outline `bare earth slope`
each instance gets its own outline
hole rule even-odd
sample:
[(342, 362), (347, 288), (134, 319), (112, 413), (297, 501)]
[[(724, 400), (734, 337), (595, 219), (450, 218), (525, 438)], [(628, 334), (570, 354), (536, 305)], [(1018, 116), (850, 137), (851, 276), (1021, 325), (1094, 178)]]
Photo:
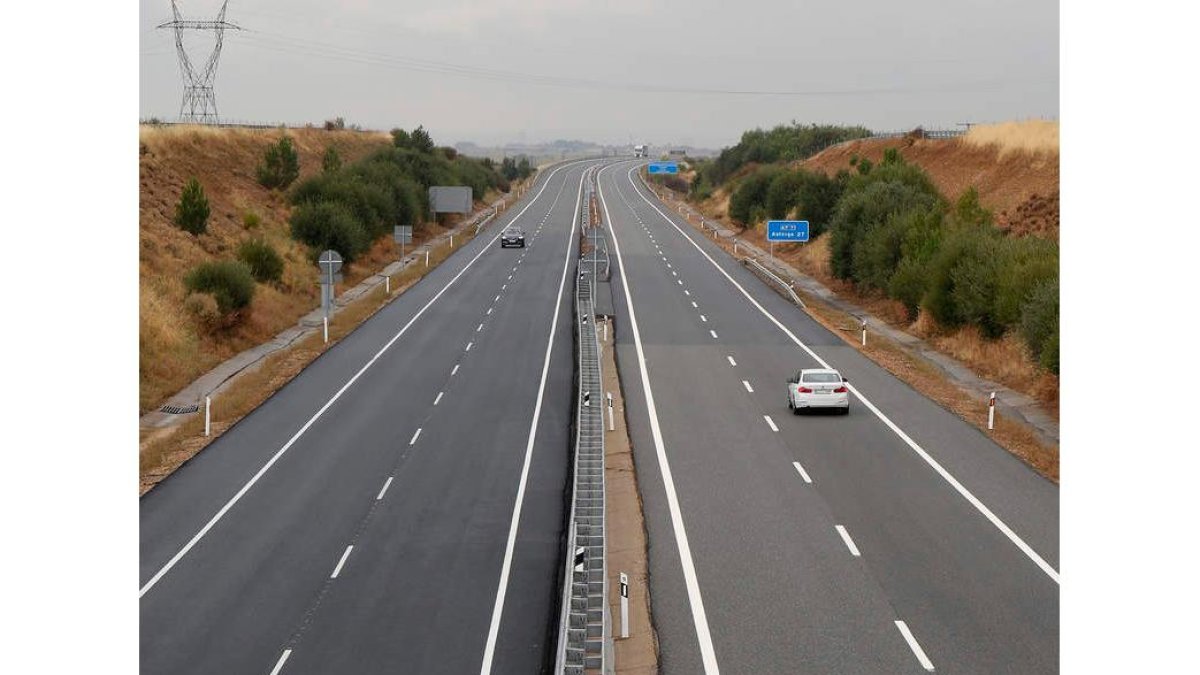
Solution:
[[(222, 128), (145, 126), (141, 127), (139, 254), (140, 309), (139, 316), (140, 370), (139, 414), (155, 408), (174, 392), (221, 361), (291, 325), (317, 303), (316, 274), (303, 247), (289, 238), (287, 220), (290, 210), (283, 195), (259, 186), (254, 173), (266, 146), (278, 140), (283, 131)], [(232, 327), (211, 329), (184, 309), (186, 293), (182, 280), (187, 271), (201, 262), (234, 257), (238, 244), (248, 238), (261, 238), (272, 244), (285, 260), (283, 279), (279, 285), (259, 284), (252, 305), (241, 322)], [(316, 129), (288, 129), (300, 157), (301, 178), (321, 171), (322, 158), (328, 146), (335, 146), (345, 164), (391, 144), (388, 134)], [(174, 209), (186, 181), (194, 175), (203, 185), (211, 207), (207, 233), (197, 237), (173, 225)], [(389, 253), (381, 243), (355, 270), (348, 270), (346, 281), (354, 284), (358, 271), (374, 269), (374, 259)], [(256, 214), (260, 224), (247, 226), (246, 213)]]
[(1036, 143), (1029, 139), (1032, 131), (1026, 124), (1017, 126), (1007, 135), (995, 132), (996, 125), (981, 127), (962, 138), (945, 140), (912, 138), (865, 139), (832, 147), (803, 162), (804, 167), (832, 174), (841, 169), (851, 169), (850, 158), (856, 155), (878, 164), (887, 148), (899, 148), (905, 160), (921, 167), (928, 172), (941, 193), (949, 199), (954, 199), (970, 186), (975, 187), (984, 206), (993, 210), (999, 227), (1013, 230), (1013, 234), (1029, 234), (1057, 238), (1058, 232), (1059, 157), (1057, 146), (1057, 124), (1054, 125), (1054, 143), (1038, 138)]

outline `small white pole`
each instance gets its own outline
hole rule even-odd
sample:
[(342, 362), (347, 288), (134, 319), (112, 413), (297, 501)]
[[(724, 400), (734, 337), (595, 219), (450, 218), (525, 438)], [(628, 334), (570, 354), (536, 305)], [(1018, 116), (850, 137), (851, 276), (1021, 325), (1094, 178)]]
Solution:
[(385, 289), (386, 293), (390, 294), (390, 275), (385, 275)]
[(603, 325), (603, 334), (602, 341), (606, 343), (607, 341), (607, 329), (608, 321), (605, 321)]
[(429, 251), (428, 249), (425, 253), (425, 266), (428, 267), (429, 265)]
[(865, 347), (867, 339), (867, 323), (864, 318), (861, 325), (862, 329), (862, 346)]
[(739, 253), (738, 252), (738, 244), (735, 240), (734, 249), (735, 254)]
[(453, 248), (454, 242), (454, 236), (452, 233), (450, 236), (450, 248)]
[(210, 436), (211, 428), (211, 398), (207, 395), (205, 398), (205, 430), (204, 434), (206, 437)]
[(615, 427), (612, 392), (607, 392), (607, 401), (609, 424), (609, 431), (615, 431)]
[(994, 391), (990, 394), (988, 406), (988, 429), (993, 431), (994, 427), (995, 402), (996, 396)]
[(324, 341), (327, 345), (328, 341), (328, 317), (323, 317), (323, 329)]
[(620, 603), (621, 625), (621, 637), (624, 639), (629, 638), (630, 632), (628, 610), (628, 577), (626, 573), (620, 573), (620, 591), (621, 599)]

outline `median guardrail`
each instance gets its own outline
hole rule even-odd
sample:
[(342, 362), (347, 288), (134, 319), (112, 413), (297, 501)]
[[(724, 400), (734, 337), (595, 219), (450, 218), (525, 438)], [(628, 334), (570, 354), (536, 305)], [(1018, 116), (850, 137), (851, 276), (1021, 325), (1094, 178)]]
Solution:
[[(562, 606), (555, 672), (576, 675), (586, 672), (612, 672), (611, 645), (611, 621), (607, 610), (606, 529), (603, 400), (599, 343), (595, 319), (595, 278), (592, 267), (581, 260), (576, 277), (574, 304), (577, 363), (577, 396), (571, 496)], [(587, 217), (586, 211), (580, 214), (581, 221)]]

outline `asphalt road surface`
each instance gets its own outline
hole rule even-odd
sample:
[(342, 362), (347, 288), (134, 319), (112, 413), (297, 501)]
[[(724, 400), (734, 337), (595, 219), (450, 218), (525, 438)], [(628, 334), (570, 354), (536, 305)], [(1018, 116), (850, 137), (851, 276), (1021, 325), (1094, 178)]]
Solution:
[[(617, 352), (649, 534), (652, 606), (664, 673), (916, 673), (1046, 673), (1058, 671), (1058, 489), (976, 430), (911, 389), (785, 301), (661, 203), (631, 173), (636, 164), (628, 162), (601, 169), (598, 187), (619, 260), (614, 276)], [(786, 405), (785, 380), (799, 368), (827, 366), (841, 369), (853, 389), (850, 415), (792, 415)]]
[[(141, 667), (143, 673), (412, 673), (539, 672), (552, 657), (556, 641), (573, 374), (570, 296), (577, 249), (573, 227), (585, 172), (600, 163), (586, 160), (546, 170), (523, 200), (443, 264), (303, 371), (297, 378), (140, 500)], [(526, 229), (529, 248), (500, 250), (496, 236), (510, 220)]]

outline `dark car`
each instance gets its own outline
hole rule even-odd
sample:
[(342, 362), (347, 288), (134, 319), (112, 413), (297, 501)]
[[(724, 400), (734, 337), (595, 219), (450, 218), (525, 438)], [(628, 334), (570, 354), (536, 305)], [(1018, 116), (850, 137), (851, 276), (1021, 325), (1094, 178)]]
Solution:
[(524, 231), (518, 228), (507, 228), (502, 233), (500, 239), (500, 244), (502, 248), (509, 247), (519, 247), (523, 248), (526, 246), (525, 239), (525, 235)]

